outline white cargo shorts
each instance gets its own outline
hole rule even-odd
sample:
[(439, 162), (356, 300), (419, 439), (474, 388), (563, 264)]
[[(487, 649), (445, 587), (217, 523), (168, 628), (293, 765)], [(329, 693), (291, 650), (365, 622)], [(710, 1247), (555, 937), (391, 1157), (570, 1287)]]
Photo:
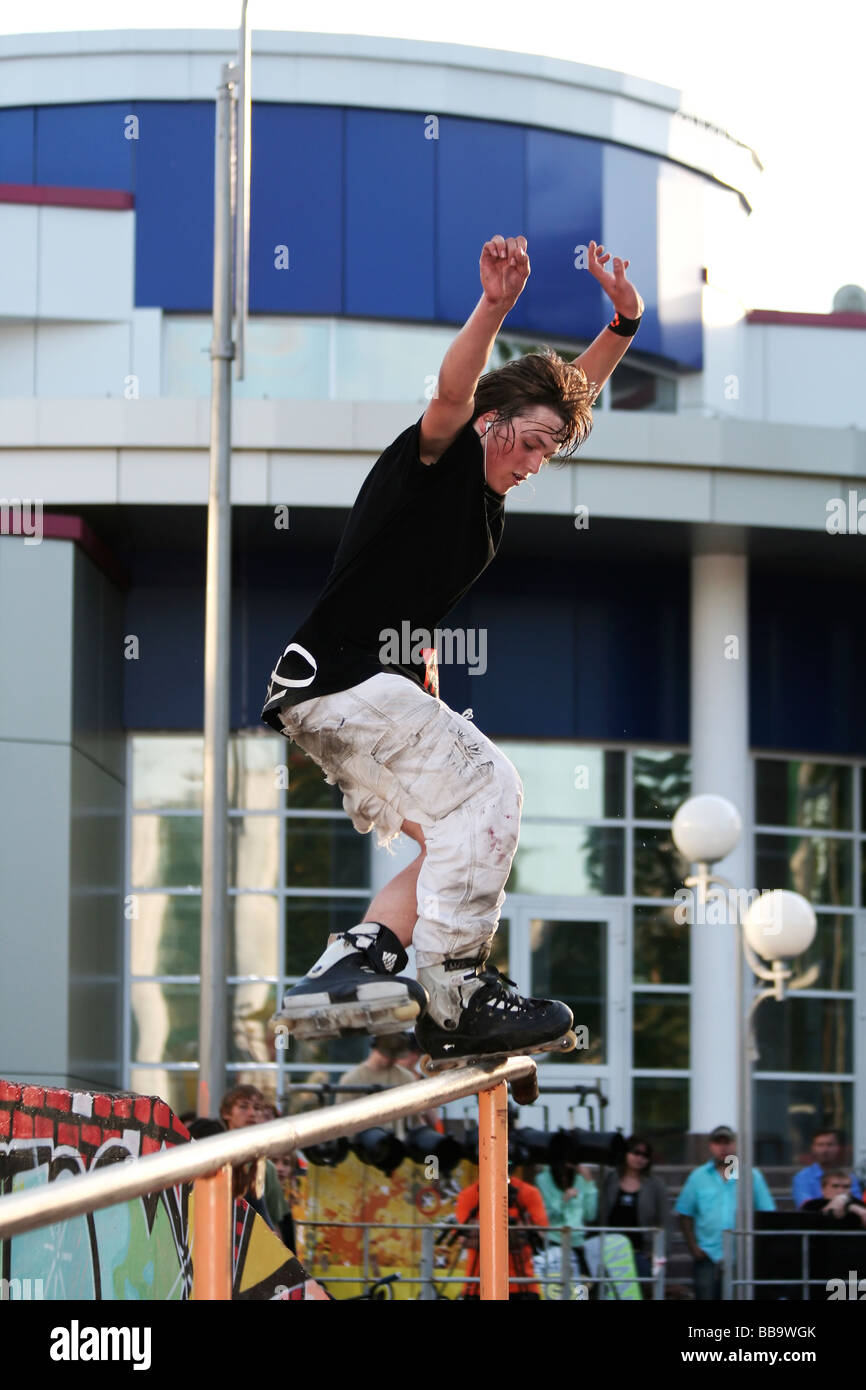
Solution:
[(473, 956), (494, 936), (505, 896), (504, 887), (518, 843), (523, 787), (515, 766), (471, 722), (403, 676), (382, 672), (347, 690), (300, 703), (280, 713), (285, 733), (323, 769), (327, 781), (341, 787), (344, 809), (361, 834), (377, 829), (379, 844), (387, 847), (406, 819), (422, 825), (427, 853), (417, 883), (418, 919), (413, 938), (418, 966), (428, 966), (449, 958)]

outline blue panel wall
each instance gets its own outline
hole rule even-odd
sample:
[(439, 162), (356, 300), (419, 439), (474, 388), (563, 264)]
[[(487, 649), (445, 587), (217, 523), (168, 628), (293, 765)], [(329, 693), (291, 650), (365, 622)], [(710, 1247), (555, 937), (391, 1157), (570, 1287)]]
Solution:
[(33, 183), (35, 174), (35, 108), (22, 108), (0, 109), (0, 182), (19, 183)]
[[(35, 180), (37, 184), (71, 186), (131, 191), (134, 185), (133, 170), (134, 153), (139, 141), (125, 138), (126, 117), (139, 109), (129, 104), (110, 103), (95, 105), (74, 104), (39, 108), (36, 113), (36, 143)], [(140, 139), (147, 138), (147, 125), (138, 131)]]
[[(442, 699), (460, 711), (472, 707), (477, 725), (490, 735), (679, 742), (688, 739), (689, 671), (683, 634), (688, 632), (688, 565), (671, 566), (655, 574), (651, 588), (637, 565), (613, 563), (602, 580), (593, 579), (590, 565), (576, 571), (572, 561), (547, 563), (528, 586), (525, 559), (500, 557), (445, 623), (486, 633), (486, 672), (471, 676), (465, 666), (442, 666)], [(126, 629), (141, 635), (141, 661), (125, 664), (125, 726), (143, 729), (202, 728), (204, 612), (203, 555), (180, 567), (172, 560), (173, 587), (161, 586), (166, 556), (155, 554), (145, 566), (137, 560), (138, 581), (128, 597)], [(231, 726), (257, 727), (271, 668), (291, 635), (309, 611), (330, 567), (332, 550), (293, 559), (290, 572), (272, 556), (260, 560), (253, 547), (237, 560), (233, 613)]]
[(750, 598), (750, 677), (751, 739), (753, 747), (815, 751), (861, 756), (866, 755), (866, 699), (866, 642), (862, 618), (866, 605), (866, 584), (853, 585), (849, 578), (834, 580), (792, 575), (787, 577), (753, 575)]
[[(507, 556), (505, 540), (499, 558), (447, 620), (447, 626), (485, 629), (487, 672), (471, 676), (465, 666), (442, 667), (442, 697), (456, 710), (472, 708), (477, 725), (493, 737), (538, 737), (657, 743), (689, 742), (689, 567), (686, 561), (653, 566), (653, 584), (646, 584), (646, 570), (620, 550), (600, 574), (592, 563), (555, 558), (528, 570), (525, 556)], [(859, 616), (866, 607), (866, 585), (804, 576), (780, 576), (753, 569), (750, 600), (750, 742), (756, 748), (866, 757), (862, 691), (866, 686), (866, 645)], [(172, 586), (163, 585), (167, 556), (135, 557), (135, 583), (128, 596), (124, 630), (140, 634), (141, 659), (125, 664), (124, 723), (135, 729), (197, 729), (203, 721), (204, 554), (171, 557)], [(333, 545), (293, 557), (289, 572), (274, 554), (260, 556), (253, 533), (247, 546), (236, 553), (232, 622), (232, 727), (257, 727), (269, 674), (286, 641), (310, 609), (330, 567)]]
[(526, 234), (529, 245), (532, 274), (517, 306), (531, 325), (544, 325), (546, 333), (572, 337), (594, 338), (610, 316), (609, 303), (597, 283), (585, 269), (575, 268), (575, 248), (602, 241), (602, 166), (603, 146), (598, 142), (553, 132), (530, 130), (526, 132), (527, 214)]
[(213, 270), (214, 131), (214, 103), (151, 103), (140, 104), (140, 137), (136, 144), (136, 281), (135, 300), (137, 307), (160, 307), (189, 311), (209, 311), (211, 306)]
[[(252, 143), (250, 301), (251, 312), (306, 313), (339, 313), (343, 311), (344, 141), (343, 130), (344, 114), (341, 110), (321, 107), (259, 105), (254, 108)], [(276, 246), (288, 247), (289, 269), (275, 269)]]
[(425, 121), (422, 115), (349, 110), (345, 115), (345, 187), (346, 191), (344, 312), (350, 316), (431, 320), (437, 317), (436, 288), (434, 205), (438, 140), (425, 138)]
[(605, 146), (603, 156), (603, 241), (606, 251), (629, 260), (628, 276), (638, 286), (646, 306), (636, 344), (641, 352), (660, 353), (662, 349), (659, 315), (658, 272), (658, 185), (660, 161), (654, 157), (621, 147)]
[[(516, 235), (527, 227), (525, 176), (525, 136), (522, 128), (496, 123), (442, 117), (439, 124), (438, 158), (439, 168), (436, 222), (438, 236), (437, 261), (439, 292), (437, 318), (461, 323), (468, 317), (480, 297), (479, 260), (483, 243), (495, 234)], [(523, 326), (525, 312), (522, 298), (507, 320), (514, 327)]]
[[(304, 313), (463, 323), (481, 295), (478, 266), (482, 244), (494, 234), (527, 234), (533, 266), (531, 279), (506, 322), (541, 340), (553, 335), (593, 338), (609, 316), (609, 304), (586, 272), (575, 268), (574, 248), (598, 239), (628, 258), (647, 305), (639, 348), (699, 368), (701, 358), (700, 289), (701, 179), (653, 157), (577, 136), (494, 122), (441, 116), (436, 139), (426, 139), (423, 114), (257, 103), (253, 110), (251, 217), (251, 311), (258, 313)], [(0, 166), (7, 181), (132, 190), (136, 209), (136, 304), (178, 311), (209, 311), (212, 287), (214, 106), (211, 102), (137, 102), (39, 108), (0, 112)], [(659, 180), (665, 178), (666, 225), (659, 234)], [(140, 118), (139, 139), (125, 139), (126, 116)], [(658, 278), (661, 255), (677, 275)], [(673, 284), (664, 304), (659, 304), (659, 284)], [(280, 247), (287, 248), (288, 266), (277, 266)]]

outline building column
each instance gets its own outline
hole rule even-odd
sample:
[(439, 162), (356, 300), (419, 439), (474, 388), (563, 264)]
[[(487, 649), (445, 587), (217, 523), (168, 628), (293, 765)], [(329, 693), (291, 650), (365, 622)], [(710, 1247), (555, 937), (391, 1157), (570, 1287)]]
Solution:
[[(751, 799), (749, 747), (748, 596), (748, 560), (744, 554), (715, 551), (693, 555), (691, 575), (691, 715), (692, 795), (715, 793), (734, 803), (743, 820), (743, 834), (733, 853), (713, 867), (737, 888), (750, 888), (749, 836)], [(740, 1025), (736, 1013), (737, 926), (728, 920), (727, 924), (691, 926), (691, 1082), (690, 1133), (704, 1137), (720, 1122), (737, 1128), (737, 1031)], [(695, 1158), (704, 1160), (707, 1150), (697, 1142)]]

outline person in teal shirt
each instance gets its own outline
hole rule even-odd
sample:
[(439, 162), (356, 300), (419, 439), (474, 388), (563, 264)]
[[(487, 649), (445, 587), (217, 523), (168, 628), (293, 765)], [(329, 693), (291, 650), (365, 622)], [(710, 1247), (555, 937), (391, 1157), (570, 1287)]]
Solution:
[(535, 1180), (543, 1199), (551, 1230), (548, 1237), (548, 1243), (535, 1259), (536, 1270), (540, 1278), (560, 1278), (562, 1271), (561, 1236), (559, 1229), (566, 1226), (571, 1229), (571, 1279), (576, 1283), (581, 1277), (576, 1249), (583, 1245), (586, 1237), (585, 1226), (596, 1218), (598, 1203), (598, 1189), (587, 1167), (559, 1164), (541, 1170)]
[[(675, 1204), (675, 1210), (680, 1216), (682, 1230), (694, 1261), (693, 1275), (696, 1300), (717, 1300), (721, 1298), (723, 1231), (734, 1229), (736, 1223), (737, 1187), (734, 1133), (729, 1127), (722, 1125), (713, 1130), (709, 1139), (711, 1160), (690, 1173)], [(754, 1209), (764, 1211), (775, 1211), (775, 1204), (762, 1174), (756, 1167), (752, 1170)]]

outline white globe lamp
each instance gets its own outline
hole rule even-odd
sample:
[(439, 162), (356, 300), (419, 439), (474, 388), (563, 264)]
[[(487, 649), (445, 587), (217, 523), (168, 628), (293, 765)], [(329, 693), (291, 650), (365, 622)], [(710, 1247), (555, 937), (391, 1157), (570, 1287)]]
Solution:
[(792, 959), (806, 951), (814, 939), (817, 925), (815, 912), (808, 900), (798, 893), (787, 890), (774, 890), (763, 894), (750, 905), (743, 919), (743, 927), (747, 943), (757, 955), (768, 961)]
[(742, 830), (742, 821), (736, 807), (724, 797), (712, 794), (703, 794), (688, 799), (678, 809), (672, 822), (672, 837), (677, 848), (688, 861), (694, 863), (712, 863), (724, 859), (737, 846)]

